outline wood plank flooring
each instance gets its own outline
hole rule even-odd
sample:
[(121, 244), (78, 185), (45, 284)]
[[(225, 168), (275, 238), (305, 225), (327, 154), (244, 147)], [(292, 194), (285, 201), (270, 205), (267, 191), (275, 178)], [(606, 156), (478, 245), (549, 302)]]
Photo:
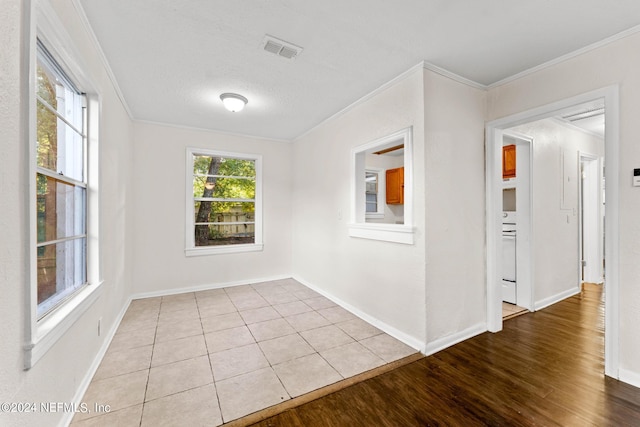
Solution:
[(538, 312), (525, 314), (505, 322), (503, 331), (497, 334), (485, 333), (437, 353), (291, 409), (251, 425), (262, 427), (287, 426), (579, 426), (640, 426), (640, 389), (604, 376), (603, 342), (604, 334), (603, 304), (601, 286), (586, 285), (582, 293)]

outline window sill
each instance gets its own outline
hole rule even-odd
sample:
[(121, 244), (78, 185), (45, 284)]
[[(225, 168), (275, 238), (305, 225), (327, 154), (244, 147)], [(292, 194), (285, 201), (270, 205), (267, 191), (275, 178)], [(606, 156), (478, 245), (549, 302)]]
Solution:
[(189, 257), (210, 255), (221, 254), (228, 254), (250, 252), (263, 251), (263, 244), (245, 244), (243, 245), (235, 245), (223, 246), (209, 247), (189, 248), (185, 249), (185, 255)]
[(46, 354), (67, 331), (89, 308), (98, 298), (102, 292), (102, 282), (94, 285), (88, 285), (78, 292), (78, 294), (36, 323), (34, 334), (30, 343), (25, 344), (25, 369), (30, 369)]
[(361, 238), (407, 244), (414, 244), (414, 229), (412, 226), (396, 224), (369, 224), (355, 223), (353, 224), (349, 224), (349, 235), (352, 237)]
[(366, 219), (383, 219), (384, 217), (384, 213), (366, 213), (365, 216)]

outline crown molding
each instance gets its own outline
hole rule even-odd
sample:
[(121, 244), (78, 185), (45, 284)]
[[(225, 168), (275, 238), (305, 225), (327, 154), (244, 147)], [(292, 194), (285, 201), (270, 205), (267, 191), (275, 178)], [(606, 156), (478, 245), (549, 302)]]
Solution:
[(483, 84), (474, 81), (442, 68), (435, 65), (424, 60), (423, 64), (423, 68), (448, 78), (453, 80), (457, 82), (471, 87), (482, 90), (487, 90), (487, 86)]
[(91, 26), (87, 16), (79, 0), (70, 0), (76, 10), (83, 26), (96, 50), (104, 68), (117, 96), (130, 119), (133, 121), (134, 117), (122, 91), (101, 46)]
[(403, 80), (404, 80), (415, 72), (424, 68), (424, 62), (421, 62), (375, 89), (320, 122), (306, 131), (292, 139), (293, 142), (306, 136), (326, 123), (340, 117), (367, 101)]
[(640, 25), (637, 25), (614, 35), (574, 51), (551, 60), (513, 75), (488, 85), (487, 86), (488, 89), (492, 89), (509, 83), (542, 70), (569, 60), (581, 55), (592, 51), (635, 34), (640, 32)]

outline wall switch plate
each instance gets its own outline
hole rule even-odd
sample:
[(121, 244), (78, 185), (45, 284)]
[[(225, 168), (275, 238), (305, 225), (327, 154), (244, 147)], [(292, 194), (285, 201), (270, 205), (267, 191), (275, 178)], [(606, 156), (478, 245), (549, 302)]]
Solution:
[(635, 168), (633, 172), (633, 186), (636, 187), (640, 187), (640, 168)]

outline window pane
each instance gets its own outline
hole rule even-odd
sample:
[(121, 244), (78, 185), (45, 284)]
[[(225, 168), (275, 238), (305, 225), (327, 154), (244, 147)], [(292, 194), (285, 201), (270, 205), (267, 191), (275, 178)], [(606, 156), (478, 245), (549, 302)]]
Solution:
[(69, 184), (41, 174), (37, 174), (37, 239), (38, 243), (86, 234), (85, 214), (86, 199), (86, 189)]
[(37, 66), (37, 95), (43, 99), (52, 107), (57, 111), (57, 98), (56, 93), (57, 79), (51, 68), (44, 63), (39, 58)]
[(377, 212), (377, 194), (371, 194), (367, 193), (366, 196), (366, 212)]
[(255, 243), (255, 224), (235, 224), (231, 225), (213, 224), (207, 225), (195, 225), (195, 246), (202, 246), (225, 245), (242, 244), (251, 244)]
[(215, 175), (230, 176), (255, 177), (255, 161), (253, 160), (227, 158), (199, 155), (195, 154), (194, 157), (194, 175)]
[(194, 204), (194, 220), (196, 223), (211, 222), (253, 222), (255, 218), (255, 203), (251, 202), (202, 202), (196, 201)]
[(255, 180), (252, 178), (227, 178), (217, 177), (219, 178), (200, 176), (194, 176), (194, 197), (206, 197), (232, 199), (255, 199)]
[(231, 176), (254, 177), (256, 176), (255, 169), (255, 160), (237, 159), (223, 158), (220, 167), (220, 175)]
[(84, 181), (84, 173), (83, 169), (84, 159), (84, 144), (83, 137), (61, 120), (41, 103), (38, 101), (37, 122), (37, 135), (38, 139), (37, 152), (37, 166), (45, 168), (55, 173), (59, 173), (78, 181)]
[(38, 305), (38, 314), (41, 315), (74, 290), (86, 283), (86, 238), (81, 238), (49, 245), (39, 248), (37, 259)]
[(231, 244), (254, 243), (255, 217), (255, 204), (251, 202), (194, 202), (194, 222), (199, 223), (207, 222), (212, 223), (228, 223), (223, 224), (195, 225), (195, 245), (199, 246), (222, 245)]
[(56, 111), (58, 115), (62, 117), (78, 129), (82, 129), (83, 125), (83, 104), (82, 95), (73, 89), (68, 80), (62, 76), (62, 71), (57, 70), (42, 54), (38, 56), (37, 73), (37, 95), (40, 97)]

